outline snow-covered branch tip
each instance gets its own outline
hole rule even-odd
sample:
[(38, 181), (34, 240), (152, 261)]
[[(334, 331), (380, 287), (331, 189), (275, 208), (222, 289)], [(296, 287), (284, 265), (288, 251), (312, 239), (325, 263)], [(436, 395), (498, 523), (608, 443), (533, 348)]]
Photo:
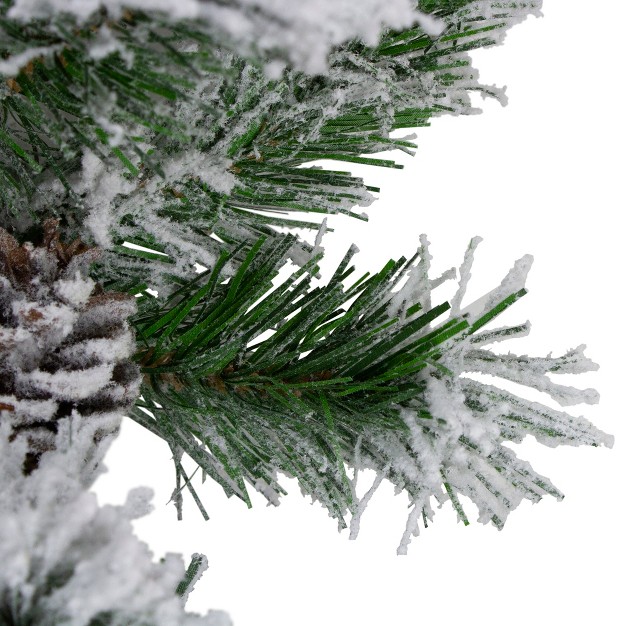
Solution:
[[(475, 238), (471, 242), (462, 265), (456, 294), (452, 300), (450, 319), (461, 317), (469, 324), (467, 332), (453, 338), (446, 349), (442, 349), (435, 368), (423, 371), (420, 376), (425, 385), (424, 404), (431, 419), (423, 420), (423, 412), (410, 407), (400, 410), (407, 431), (378, 433), (371, 431), (361, 438), (354, 456), (355, 478), (361, 468), (377, 472), (373, 484), (357, 503), (352, 519), (350, 538), (356, 538), (365, 506), (385, 478), (408, 492), (412, 509), (397, 553), (405, 555), (412, 536), (419, 535), (420, 519), (425, 523), (433, 517), (432, 500), (440, 505), (449, 500), (461, 522), (470, 523), (457, 495), (465, 495), (478, 509), (478, 521), (502, 528), (509, 513), (525, 499), (535, 502), (547, 494), (562, 499), (561, 491), (503, 444), (507, 441), (520, 442), (529, 434), (547, 446), (566, 445), (613, 446), (613, 437), (599, 430), (587, 420), (520, 397), (497, 386), (498, 377), (545, 393), (562, 406), (597, 403), (599, 398), (594, 389), (581, 390), (554, 382), (548, 375), (582, 373), (597, 370), (597, 365), (584, 355), (584, 345), (571, 350), (562, 356), (540, 358), (498, 353), (486, 347), (499, 342), (527, 336), (529, 323), (490, 329), (483, 329), (500, 312), (525, 293), (525, 281), (532, 259), (527, 256), (519, 260), (496, 288), (475, 302), (463, 308), (461, 304), (469, 281), (475, 249), (481, 239)], [(429, 254), (428, 242), (422, 237), (421, 260), (390, 304), (392, 312), (398, 313), (398, 302), (406, 307), (417, 300), (430, 307), (431, 291), (443, 281), (428, 278)], [(472, 378), (473, 372), (494, 376), (494, 384), (490, 385)], [(367, 454), (367, 448), (377, 450), (376, 454)]]
[(3, 515), (0, 530), (0, 617), (1, 623), (82, 626), (105, 624), (112, 626), (230, 626), (230, 620), (221, 611), (211, 611), (203, 617), (184, 612), (185, 593), (177, 593), (177, 586), (193, 586), (179, 556), (168, 554), (161, 562), (154, 562), (146, 544), (138, 540), (132, 529), (131, 520), (150, 512), (151, 490), (139, 487), (129, 493), (126, 503), (121, 506), (98, 506), (95, 494), (86, 491), (81, 479), (85, 454), (93, 444), (89, 419), (78, 416), (71, 422), (62, 422), (55, 438), (54, 450), (45, 455), (37, 469), (25, 476), (21, 470), (21, 461), (29, 446), (26, 437), (13, 435), (3, 409), (0, 430), (0, 473), (3, 478), (3, 487), (0, 491), (0, 509)]

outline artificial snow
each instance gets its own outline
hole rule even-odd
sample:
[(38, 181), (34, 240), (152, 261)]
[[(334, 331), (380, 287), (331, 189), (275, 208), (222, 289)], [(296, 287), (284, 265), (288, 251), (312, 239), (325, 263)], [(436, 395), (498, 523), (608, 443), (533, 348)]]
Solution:
[(81, 176), (77, 188), (78, 192), (85, 194), (89, 213), (85, 221), (85, 225), (90, 232), (96, 244), (105, 249), (112, 247), (112, 231), (116, 220), (114, 199), (119, 195), (131, 193), (133, 185), (123, 177), (119, 171), (109, 167), (95, 154), (88, 149), (83, 152)]
[(375, 45), (384, 27), (398, 29), (409, 26), (418, 19), (430, 26), (423, 15), (416, 12), (411, 0), (361, 0), (356, 8), (354, 0), (321, 0), (297, 2), (290, 0), (243, 0), (241, 4), (244, 9), (226, 6), (216, 3), (207, 3), (203, 8), (203, 15), (229, 33), (232, 37), (253, 49), (269, 52), (279, 49), (286, 50), (289, 60), (295, 68), (311, 73), (323, 73), (328, 69), (327, 56), (332, 47), (358, 37), (368, 45)]
[(184, 576), (185, 568), (179, 555), (168, 555), (160, 562), (154, 562), (147, 546), (135, 537), (130, 520), (149, 510), (149, 489), (133, 490), (126, 504), (120, 507), (98, 505), (95, 495), (86, 491), (81, 480), (84, 453), (92, 446), (93, 432), (88, 421), (76, 415), (71, 423), (61, 424), (55, 450), (47, 453), (36, 470), (27, 477), (21, 473), (21, 463), (27, 443), (21, 436), (13, 441), (8, 423), (0, 423), (0, 471), (3, 477), (3, 488), (0, 492), (0, 508), (4, 515), (0, 527), (0, 603), (3, 615), (10, 615), (15, 623), (65, 624), (69, 626), (87, 626), (95, 619), (108, 614), (111, 626), (122, 626), (129, 623), (149, 623), (153, 626), (212, 626), (229, 623), (220, 613), (203, 617), (185, 613), (183, 599), (174, 592)]
[[(250, 52), (257, 50), (272, 54), (279, 50), (285, 51), (294, 67), (314, 74), (326, 71), (328, 54), (332, 47), (356, 38), (362, 39), (367, 45), (375, 45), (384, 28), (401, 29), (417, 22), (428, 34), (439, 35), (445, 26), (442, 21), (416, 10), (412, 0), (361, 0), (357, 6), (354, 0), (312, 0), (297, 2), (290, 0), (243, 0), (235, 7), (215, 1), (199, 0), (179, 0), (175, 3), (165, 0), (15, 0), (7, 15), (16, 20), (49, 19), (61, 13), (73, 14), (79, 21), (86, 21), (98, 10), (104, 7), (113, 18), (121, 15), (123, 9), (163, 12), (172, 20), (191, 19), (205, 22), (212, 28), (233, 40), (238, 48), (244, 47)], [(0, 66), (0, 71), (12, 76), (29, 60), (38, 55), (31, 52), (24, 63), (14, 59)], [(91, 54), (98, 59), (109, 50), (115, 50), (112, 43), (100, 40)]]
[(59, 50), (61, 46), (47, 46), (45, 47), (36, 47), (30, 48), (20, 53), (13, 55), (7, 59), (0, 60), (0, 76), (10, 77), (15, 76), (31, 61), (42, 56), (53, 54)]
[(65, 302), (76, 307), (80, 306), (86, 303), (95, 286), (95, 281), (88, 277), (83, 277), (77, 269), (73, 277), (68, 279), (59, 279), (54, 286), (54, 290), (57, 296)]
[(56, 399), (65, 400), (79, 400), (87, 398), (93, 395), (111, 380), (114, 364), (108, 363), (80, 370), (62, 371), (51, 373), (39, 370), (32, 371), (27, 374), (18, 373), (17, 378), (18, 383), (30, 387), (38, 391), (42, 391)]

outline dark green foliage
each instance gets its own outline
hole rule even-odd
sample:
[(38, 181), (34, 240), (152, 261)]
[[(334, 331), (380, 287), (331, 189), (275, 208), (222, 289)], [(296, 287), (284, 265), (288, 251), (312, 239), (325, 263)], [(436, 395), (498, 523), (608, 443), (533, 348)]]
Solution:
[[(426, 310), (416, 302), (405, 302), (403, 315), (391, 314), (391, 299), (419, 256), (390, 262), (378, 273), (345, 286), (354, 269), (348, 265), (354, 251), (348, 253), (326, 286), (311, 287), (311, 278), (316, 271), (316, 257), (278, 285), (271, 284), (291, 242), (286, 238), (281, 249), (262, 239), (246, 250), (246, 256), (235, 275), (225, 281), (222, 271), (229, 258), (225, 253), (214, 269), (183, 285), (161, 308), (146, 297), (135, 323), (140, 347), (137, 357), (145, 374), (142, 395), (131, 416), (170, 444), (177, 468), (177, 496), (187, 487), (200, 507), (200, 501), (179, 461), (183, 450), (230, 495), (236, 495), (249, 503), (245, 482), (265, 493), (271, 502), (285, 491), (278, 482), (277, 470), (297, 478), (303, 490), (322, 502), (343, 527), (345, 511), (354, 511), (353, 493), (343, 463), (353, 464), (356, 451), (379, 470), (391, 462), (374, 442), (392, 431), (408, 438), (408, 428), (400, 416), (401, 409), (410, 409), (426, 422), (432, 419), (424, 395), (426, 377), (451, 377), (452, 373), (438, 363), (441, 356), (453, 343), (474, 333), (524, 293), (513, 293), (489, 313), (471, 324), (464, 318), (441, 319), (450, 306), (445, 302)], [(403, 477), (390, 473), (391, 480), (411, 491)]]

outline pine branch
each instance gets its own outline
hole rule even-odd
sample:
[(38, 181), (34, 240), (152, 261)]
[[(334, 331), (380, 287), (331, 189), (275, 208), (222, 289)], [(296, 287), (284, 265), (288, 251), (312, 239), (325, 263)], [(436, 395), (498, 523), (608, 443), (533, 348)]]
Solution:
[(311, 276), (316, 272), (316, 257), (277, 286), (272, 284), (290, 241), (279, 251), (262, 239), (246, 250), (246, 259), (230, 279), (222, 271), (229, 257), (225, 254), (216, 267), (184, 285), (159, 309), (147, 300), (135, 323), (141, 346), (136, 356), (144, 375), (142, 398), (131, 413), (134, 419), (185, 453), (227, 492), (250, 503), (247, 486), (253, 486), (275, 504), (284, 491), (279, 482), (278, 472), (297, 478), (303, 491), (321, 502), (344, 528), (346, 512), (352, 514), (353, 536), (357, 533), (361, 510), (345, 466), (372, 469), (408, 494), (418, 511), (427, 515), (431, 495), (441, 502), (450, 499), (462, 520), (466, 520), (456, 493), (467, 495), (479, 506), (480, 519), (500, 526), (523, 497), (535, 501), (547, 493), (561, 498), (559, 491), (501, 444), (505, 440), (519, 441), (527, 432), (546, 444), (610, 444), (611, 439), (584, 421), (459, 375), (466, 371), (490, 372), (577, 402), (595, 402), (596, 396), (550, 383), (545, 372), (585, 371), (594, 365), (577, 349), (558, 359), (528, 359), (486, 351), (485, 344), (526, 333), (524, 325), (487, 331), (483, 328), (526, 293), (522, 285), (530, 260), (523, 258), (477, 309), (459, 309), (476, 242), (472, 243), (463, 267), (458, 296), (449, 304), (430, 305), (435, 281), (429, 278), (427, 241), (411, 260), (390, 261), (380, 272), (345, 285), (352, 272), (350, 251), (326, 286), (311, 287)]
[[(211, 23), (167, 19), (167, 15), (132, 12), (112, 22), (104, 12), (73, 26), (70, 16), (57, 16), (52, 24), (36, 22), (25, 25), (1, 18), (9, 59), (35, 39), (52, 52), (33, 58), (1, 88), (3, 115), (0, 130), (0, 182), (7, 191), (0, 209), (13, 234), (24, 236), (32, 224), (49, 216), (62, 216), (68, 236), (79, 236), (107, 250), (104, 274), (118, 286), (138, 290), (149, 275), (158, 291), (169, 294), (171, 277), (184, 278), (195, 261), (211, 268), (224, 248), (232, 253), (243, 243), (274, 232), (271, 228), (295, 224), (285, 211), (302, 213), (302, 226), (313, 226), (309, 214), (342, 213), (364, 218), (352, 207), (369, 205), (376, 190), (349, 173), (303, 166), (319, 158), (397, 168), (395, 161), (366, 156), (395, 148), (411, 152), (413, 142), (389, 137), (393, 130), (426, 126), (435, 115), (475, 113), (468, 94), (473, 91), (501, 98), (502, 93), (477, 82), (467, 51), (499, 42), (508, 27), (539, 9), (540, 1), (524, 2), (429, 3), (446, 25), (445, 33), (434, 37), (419, 27), (386, 33), (375, 47), (357, 40), (336, 48), (329, 57), (327, 75), (310, 76), (287, 67), (279, 78), (268, 78), (262, 69), (234, 55), (215, 52), (217, 43), (225, 44)], [(142, 260), (121, 245), (129, 241), (169, 256), (143, 254)], [(311, 250), (300, 241), (289, 253), (296, 262)], [(4, 0), (4, 15), (12, 2)]]

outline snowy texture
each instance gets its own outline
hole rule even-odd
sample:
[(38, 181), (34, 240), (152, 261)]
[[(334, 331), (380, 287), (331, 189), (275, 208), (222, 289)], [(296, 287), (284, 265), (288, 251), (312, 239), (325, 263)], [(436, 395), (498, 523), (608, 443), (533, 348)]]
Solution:
[(95, 494), (85, 491), (81, 479), (84, 454), (92, 447), (93, 431), (92, 419), (75, 415), (71, 421), (63, 422), (56, 436), (55, 450), (47, 454), (36, 471), (25, 477), (21, 470), (21, 460), (29, 446), (24, 437), (12, 438), (10, 424), (3, 420), (0, 426), (0, 472), (3, 477), (3, 487), (0, 491), (0, 509), (3, 515), (0, 530), (0, 617), (1, 623), (82, 626), (106, 623), (110, 626), (148, 625), (153, 626), (218, 626), (230, 624), (223, 614), (216, 612), (205, 617), (184, 613), (184, 598), (176, 594), (176, 588), (186, 575), (180, 556), (168, 554), (163, 561), (155, 563), (147, 546), (135, 537), (130, 520), (146, 513), (149, 490), (142, 489), (131, 491), (124, 506), (98, 506)]
[(17, 54), (12, 55), (9, 59), (0, 61), (0, 76), (9, 77), (17, 75), (21, 69), (28, 65), (29, 62), (43, 56), (51, 55), (59, 50), (60, 46), (48, 46), (44, 47), (31, 47)]
[(111, 232), (115, 224), (112, 213), (113, 207), (113, 201), (116, 196), (130, 193), (134, 187), (119, 172), (107, 167), (93, 152), (87, 150), (83, 153), (81, 177), (77, 184), (77, 190), (89, 197), (89, 213), (86, 219), (85, 224), (91, 235), (94, 242), (104, 250), (113, 246)]
[(352, 0), (307, 0), (300, 2), (289, 0), (242, 0), (232, 6), (226, 6), (211, 2), (204, 5), (204, 12), (210, 21), (219, 25), (238, 41), (252, 49), (269, 52), (279, 49), (286, 49), (287, 59), (296, 68), (312, 73), (322, 73), (326, 71), (328, 54), (333, 47), (353, 39), (361, 39), (368, 45), (376, 45), (384, 27), (398, 28), (409, 27), (418, 18), (412, 0), (361, 0), (357, 3)]
[[(431, 497), (441, 504), (447, 500), (451, 501), (461, 521), (469, 522), (456, 494), (464, 494), (478, 507), (480, 523), (490, 522), (501, 528), (510, 512), (525, 498), (535, 502), (546, 494), (563, 497), (548, 479), (536, 473), (528, 463), (519, 459), (511, 449), (502, 445), (505, 440), (519, 442), (528, 434), (547, 445), (613, 445), (613, 437), (600, 431), (582, 417), (575, 417), (467, 377), (466, 373), (478, 372), (510, 380), (546, 393), (563, 405), (598, 402), (598, 392), (567, 387), (554, 383), (546, 374), (580, 373), (597, 369), (597, 365), (586, 357), (581, 346), (560, 357), (536, 358), (499, 353), (486, 349), (486, 345), (528, 334), (526, 325), (477, 333), (478, 329), (491, 320), (493, 311), (523, 294), (525, 280), (533, 259), (525, 256), (517, 262), (498, 287), (476, 302), (461, 310), (461, 304), (469, 280), (474, 253), (480, 237), (471, 241), (461, 268), (458, 291), (452, 301), (450, 318), (465, 321), (469, 331), (453, 339), (447, 350), (442, 350), (436, 369), (425, 373), (425, 406), (431, 418), (425, 421), (416, 411), (403, 410), (402, 416), (409, 430), (408, 437), (386, 435), (375, 438), (375, 444), (389, 459), (389, 467), (382, 472), (360, 455), (360, 463), (378, 472), (375, 487), (390, 470), (397, 474), (394, 483), (408, 489), (413, 508), (397, 553), (405, 554), (412, 536), (419, 534), (419, 518), (432, 519)], [(414, 302), (420, 291), (410, 278), (395, 300), (405, 294), (407, 303)], [(420, 288), (426, 283), (418, 264), (416, 271)], [(421, 252), (422, 259), (429, 256), (427, 243)], [(407, 443), (410, 454), (401, 453)], [(369, 492), (363, 500), (372, 498)]]
[(201, 0), (181, 0), (175, 4), (164, 0), (14, 0), (8, 16), (25, 22), (34, 19), (48, 19), (62, 13), (73, 14), (79, 21), (84, 22), (100, 9), (106, 9), (115, 19), (120, 16), (124, 8), (136, 9), (150, 11), (165, 11), (174, 19), (198, 17), (201, 4)]
[[(165, 0), (24, 0), (14, 0), (9, 17), (23, 21), (51, 18), (61, 13), (73, 13), (79, 21), (86, 21), (98, 10), (105, 8), (114, 19), (122, 15), (122, 9), (164, 12), (171, 20), (188, 19), (206, 22), (222, 40), (227, 36), (235, 49), (270, 53), (280, 51), (287, 54), (286, 59), (298, 69), (314, 73), (324, 72), (327, 68), (327, 56), (332, 47), (358, 37), (369, 45), (375, 45), (383, 29), (387, 27), (398, 29), (409, 26), (419, 20), (430, 34), (441, 34), (440, 22), (415, 10), (413, 0), (362, 0), (356, 4), (354, 0), (312, 0), (297, 2), (290, 0), (241, 0), (226, 4), (211, 0), (179, 0), (175, 3)], [(0, 72), (15, 73), (14, 64), (4, 69), (0, 64)]]

